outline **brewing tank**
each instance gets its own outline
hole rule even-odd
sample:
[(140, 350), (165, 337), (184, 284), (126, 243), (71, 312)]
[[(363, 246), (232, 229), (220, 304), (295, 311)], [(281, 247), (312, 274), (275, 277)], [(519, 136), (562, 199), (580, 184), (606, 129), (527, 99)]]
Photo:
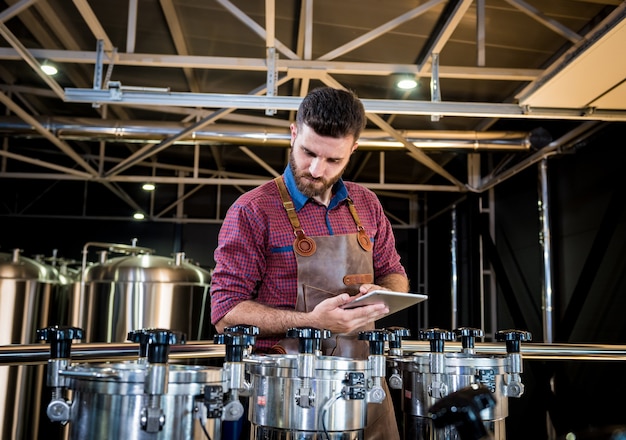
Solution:
[[(11, 253), (0, 253), (0, 345), (17, 344), (32, 344), (37, 342), (37, 329), (54, 325), (67, 325), (69, 320), (69, 300), (71, 293), (73, 280), (60, 272), (57, 268), (23, 256), (18, 248)], [(45, 407), (49, 399), (49, 394), (45, 388), (46, 365), (25, 365), (21, 366), (0, 366), (0, 418), (1, 438), (19, 440), (23, 439), (38, 438), (38, 431), (50, 433), (48, 423), (45, 419)]]
[(100, 262), (85, 267), (74, 289), (73, 310), (73, 325), (82, 328), (84, 332), (84, 342), (125, 342), (129, 331), (146, 328), (162, 328), (184, 333), (188, 340), (209, 340), (214, 333), (210, 321), (210, 272), (186, 260), (183, 253), (178, 253), (172, 258), (143, 253), (119, 256), (110, 258), (106, 255), (100, 257)]

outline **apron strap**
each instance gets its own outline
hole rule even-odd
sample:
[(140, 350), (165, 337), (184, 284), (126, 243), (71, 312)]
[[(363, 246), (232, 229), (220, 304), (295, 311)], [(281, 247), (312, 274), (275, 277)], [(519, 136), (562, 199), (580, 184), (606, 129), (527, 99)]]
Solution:
[(293, 244), (294, 251), (300, 255), (305, 256), (309, 256), (314, 254), (316, 250), (316, 245), (314, 240), (306, 236), (301, 226), (297, 216), (293, 202), (290, 197), (281, 176), (277, 176), (274, 180), (279, 190), (283, 205), (293, 229), (296, 237)]
[(363, 226), (362, 226), (357, 212), (352, 199), (348, 197), (347, 200), (349, 209), (355, 222), (357, 226), (358, 234), (357, 238), (360, 245), (365, 251), (371, 251), (373, 246), (371, 241)]
[[(295, 234), (296, 238), (293, 245), (295, 252), (303, 256), (309, 256), (315, 253), (316, 247), (314, 240), (306, 236), (299, 222), (293, 202), (289, 194), (281, 175), (273, 179), (277, 186), (286, 212)], [(348, 207), (357, 227), (357, 239), (360, 246), (366, 251), (371, 251), (373, 246), (371, 241), (367, 233), (361, 223), (357, 211), (351, 198), (347, 197)]]

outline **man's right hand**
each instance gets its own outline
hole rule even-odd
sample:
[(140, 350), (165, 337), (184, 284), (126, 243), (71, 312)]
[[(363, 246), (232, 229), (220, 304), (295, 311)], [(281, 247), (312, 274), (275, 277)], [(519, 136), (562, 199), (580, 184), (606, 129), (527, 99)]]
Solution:
[(350, 302), (355, 298), (346, 293), (344, 293), (320, 302), (309, 314), (311, 318), (311, 324), (315, 327), (329, 330), (333, 333), (350, 333), (356, 331), (381, 318), (390, 312), (388, 308), (384, 303), (364, 306), (351, 309), (345, 309), (341, 306)]

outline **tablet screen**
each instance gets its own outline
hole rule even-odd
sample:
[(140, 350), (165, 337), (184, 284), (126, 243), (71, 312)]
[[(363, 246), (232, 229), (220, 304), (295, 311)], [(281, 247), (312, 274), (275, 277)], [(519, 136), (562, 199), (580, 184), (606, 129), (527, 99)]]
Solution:
[(342, 306), (345, 309), (349, 309), (366, 305), (385, 303), (389, 309), (389, 314), (391, 314), (426, 300), (428, 296), (424, 294), (399, 292), (384, 290), (375, 290), (357, 298), (351, 302)]

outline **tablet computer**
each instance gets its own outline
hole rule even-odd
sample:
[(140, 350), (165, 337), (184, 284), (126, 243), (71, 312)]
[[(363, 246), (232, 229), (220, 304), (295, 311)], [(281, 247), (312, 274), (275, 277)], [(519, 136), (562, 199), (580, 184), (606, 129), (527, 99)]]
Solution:
[(349, 309), (366, 305), (383, 303), (387, 305), (389, 309), (389, 315), (428, 299), (428, 295), (415, 293), (410, 293), (382, 290), (375, 290), (357, 298), (349, 303), (342, 306), (345, 309)]

